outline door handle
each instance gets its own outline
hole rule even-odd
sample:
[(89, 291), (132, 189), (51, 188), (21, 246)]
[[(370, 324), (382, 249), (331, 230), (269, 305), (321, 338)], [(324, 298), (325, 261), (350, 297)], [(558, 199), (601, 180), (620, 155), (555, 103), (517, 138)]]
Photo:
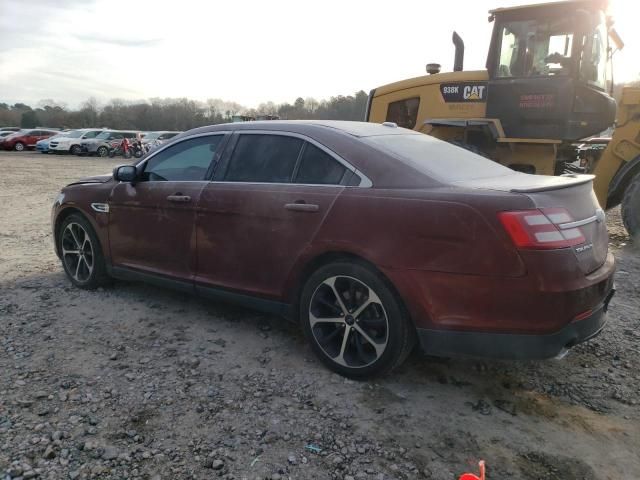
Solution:
[(167, 198), (168, 201), (178, 203), (188, 203), (191, 201), (191, 197), (186, 195), (177, 194), (175, 195), (169, 195)]
[(284, 205), (284, 208), (292, 211), (307, 212), (311, 213), (319, 211), (319, 206), (315, 204), (310, 204), (299, 202), (294, 203), (289, 203)]

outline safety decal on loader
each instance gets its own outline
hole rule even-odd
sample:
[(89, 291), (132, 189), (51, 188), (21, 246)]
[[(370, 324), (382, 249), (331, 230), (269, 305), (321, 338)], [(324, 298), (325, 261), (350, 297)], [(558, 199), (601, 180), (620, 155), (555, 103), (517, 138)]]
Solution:
[(485, 102), (487, 94), (487, 82), (474, 82), (472, 83), (444, 83), (440, 85), (440, 90), (443, 98), (446, 103), (455, 102)]

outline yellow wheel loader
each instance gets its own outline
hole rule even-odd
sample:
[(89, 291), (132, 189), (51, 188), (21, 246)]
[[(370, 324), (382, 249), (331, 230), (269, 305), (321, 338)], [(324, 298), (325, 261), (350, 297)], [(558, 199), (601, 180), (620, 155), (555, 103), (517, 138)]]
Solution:
[[(613, 53), (624, 45), (613, 27), (612, 19), (606, 15), (606, 0), (573, 0), (490, 10), (489, 19), (494, 25), (485, 71), (463, 71), (464, 43), (454, 31), (453, 41), (456, 48), (453, 72), (440, 73), (440, 64), (427, 64), (427, 75), (378, 87), (370, 92), (365, 121), (374, 122), (394, 122), (399, 126), (416, 130), (459, 145), (519, 171), (533, 174), (556, 175), (579, 173), (595, 174), (594, 188), (600, 204), (608, 208), (621, 204), (624, 224), (631, 235), (640, 235), (640, 88), (625, 88), (616, 112), (616, 103), (611, 94), (612, 87), (611, 60)], [(612, 133), (609, 138), (598, 135), (612, 127)]]

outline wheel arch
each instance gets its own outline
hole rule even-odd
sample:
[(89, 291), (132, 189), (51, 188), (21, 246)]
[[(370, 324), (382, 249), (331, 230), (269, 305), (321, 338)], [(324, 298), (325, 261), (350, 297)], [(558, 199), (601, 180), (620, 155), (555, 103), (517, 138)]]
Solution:
[(615, 207), (621, 203), (627, 188), (633, 178), (640, 173), (640, 154), (633, 159), (623, 164), (618, 170), (611, 181), (608, 191), (606, 208), (609, 209)]
[[(99, 226), (96, 224), (95, 219), (88, 215), (80, 208), (75, 205), (68, 205), (70, 206), (63, 207), (56, 217), (53, 230), (55, 251), (59, 258), (60, 254), (58, 242), (58, 234), (63, 223), (70, 215), (77, 214), (81, 216), (89, 222), (101, 244), (102, 240), (100, 233)], [(103, 254), (105, 254), (105, 250), (104, 245), (100, 245)]]

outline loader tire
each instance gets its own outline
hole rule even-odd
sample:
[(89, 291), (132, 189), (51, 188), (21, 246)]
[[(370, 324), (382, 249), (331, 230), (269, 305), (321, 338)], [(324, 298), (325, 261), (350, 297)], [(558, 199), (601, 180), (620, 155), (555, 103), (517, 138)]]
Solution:
[(622, 201), (621, 210), (623, 223), (632, 240), (640, 241), (640, 174), (636, 174), (627, 187)]

